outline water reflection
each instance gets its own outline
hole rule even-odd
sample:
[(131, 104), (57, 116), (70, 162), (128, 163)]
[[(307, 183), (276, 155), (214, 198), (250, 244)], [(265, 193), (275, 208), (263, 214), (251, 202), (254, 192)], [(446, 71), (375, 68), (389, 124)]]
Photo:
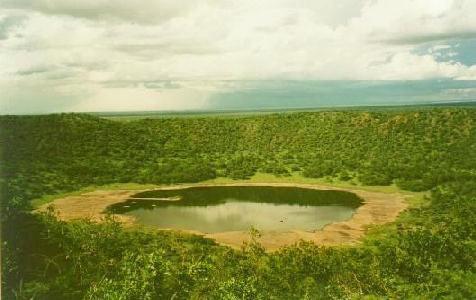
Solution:
[[(131, 199), (127, 202), (109, 207), (112, 212), (135, 216), (140, 224), (162, 228), (168, 228), (186, 230), (196, 230), (208, 233), (239, 230), (247, 230), (252, 226), (262, 230), (275, 230), (280, 231), (296, 229), (305, 230), (317, 230), (330, 223), (349, 219), (362, 201), (353, 193), (338, 191), (324, 191), (308, 189), (287, 187), (234, 187), (197, 187), (178, 190), (158, 191), (150, 191), (134, 195), (134, 198), (148, 198), (148, 200)], [(150, 200), (150, 198), (172, 199), (176, 201)]]

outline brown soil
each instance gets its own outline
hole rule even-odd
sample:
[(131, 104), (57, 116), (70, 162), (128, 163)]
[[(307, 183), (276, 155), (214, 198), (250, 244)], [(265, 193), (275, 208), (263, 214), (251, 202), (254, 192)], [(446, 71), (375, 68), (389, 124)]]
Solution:
[[(266, 249), (272, 251), (284, 246), (293, 244), (301, 240), (313, 242), (319, 245), (340, 245), (357, 243), (364, 235), (369, 225), (378, 225), (394, 221), (400, 212), (407, 208), (404, 195), (397, 193), (384, 193), (364, 191), (363, 190), (316, 185), (304, 184), (268, 183), (238, 183), (236, 184), (215, 184), (219, 186), (283, 186), (309, 188), (324, 190), (342, 190), (354, 193), (363, 199), (363, 203), (349, 220), (326, 225), (323, 229), (312, 232), (297, 230), (283, 232), (273, 231), (267, 231), (261, 232), (260, 242)], [(103, 221), (105, 214), (105, 209), (110, 205), (126, 201), (130, 196), (143, 190), (99, 190), (93, 192), (85, 193), (78, 196), (70, 196), (56, 200), (52, 203), (41, 206), (39, 210), (44, 210), (50, 205), (54, 205), (60, 219), (65, 220), (70, 220), (82, 218), (88, 218), (94, 221)], [(205, 237), (213, 239), (222, 244), (237, 248), (241, 247), (244, 242), (250, 241), (250, 234), (245, 231), (233, 231), (209, 234), (201, 234)], [(134, 225), (135, 220), (132, 216), (118, 215), (113, 216), (127, 226)], [(197, 185), (181, 185), (162, 189), (180, 189)], [(192, 232), (198, 234), (202, 233)]]

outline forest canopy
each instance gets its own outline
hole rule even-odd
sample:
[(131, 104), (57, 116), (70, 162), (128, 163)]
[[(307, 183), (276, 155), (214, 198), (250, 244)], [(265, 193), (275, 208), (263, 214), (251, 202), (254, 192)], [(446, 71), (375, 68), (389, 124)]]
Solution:
[(306, 177), (332, 177), (359, 182), (368, 185), (388, 185), (394, 183), (404, 189), (416, 191), (427, 190), (437, 185), (460, 178), (473, 178), (476, 164), (475, 131), (476, 109), (435, 109), (431, 110), (395, 112), (324, 112), (280, 114), (235, 118), (191, 118), (147, 119), (130, 122), (118, 122), (82, 114), (66, 114), (39, 116), (5, 116), (0, 119), (4, 177), (8, 179), (7, 193), (28, 200), (42, 195), (74, 190), (87, 185), (121, 182), (156, 183), (195, 182), (222, 176), (239, 179), (248, 178), (258, 171), (283, 176), (299, 171)]

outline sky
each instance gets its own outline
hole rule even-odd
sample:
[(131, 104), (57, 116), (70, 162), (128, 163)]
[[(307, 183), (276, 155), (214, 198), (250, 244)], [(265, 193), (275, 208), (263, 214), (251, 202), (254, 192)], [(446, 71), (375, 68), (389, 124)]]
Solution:
[(251, 0), (183, 0), (0, 0), (0, 114), (25, 114), (80, 111), (178, 110), (241, 109), (364, 105), (389, 105), (476, 100), (476, 0)]

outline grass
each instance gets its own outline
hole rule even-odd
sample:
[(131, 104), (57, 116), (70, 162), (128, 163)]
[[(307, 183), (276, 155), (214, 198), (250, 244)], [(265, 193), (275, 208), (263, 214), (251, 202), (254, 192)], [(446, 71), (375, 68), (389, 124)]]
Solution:
[(126, 183), (125, 183), (113, 183), (115, 184), (99, 185), (93, 185), (86, 187), (80, 189), (76, 191), (70, 192), (59, 193), (51, 195), (46, 195), (42, 197), (35, 199), (30, 202), (34, 209), (44, 204), (52, 202), (56, 199), (65, 197), (70, 196), (76, 196), (85, 193), (103, 189), (104, 190), (121, 190), (123, 189), (128, 190), (132, 190), (151, 189), (157, 187), (157, 185), (151, 184)]
[[(366, 235), (362, 238), (362, 242), (369, 242), (386, 239), (390, 234), (394, 233), (397, 229), (398, 224), (408, 227), (410, 224), (414, 224), (417, 219), (408, 209), (400, 213), (395, 222), (391, 222), (386, 224), (377, 225), (373, 225), (368, 228)], [(406, 198), (406, 202), (409, 204), (409, 208), (416, 208), (429, 205), (429, 197), (428, 199), (429, 192), (422, 192), (418, 193), (414, 193), (410, 196)], [(367, 245), (370, 243), (366, 243)]]
[[(325, 186), (352, 189), (357, 189), (376, 192), (387, 193), (400, 193), (407, 196), (407, 201), (411, 207), (415, 207), (423, 205), (427, 202), (424, 197), (429, 192), (412, 192), (402, 190), (395, 185), (385, 186), (365, 186), (355, 182), (343, 181), (332, 178), (308, 178), (303, 176), (298, 173), (294, 173), (290, 176), (276, 176), (272, 174), (264, 173), (257, 173), (249, 179), (240, 179), (236, 180), (231, 178), (221, 177), (196, 183), (198, 185), (240, 183), (284, 183), (307, 184), (313, 184)], [(84, 193), (92, 192), (96, 190), (132, 190), (151, 189), (160, 187), (169, 186), (170, 184), (149, 184), (127, 183), (115, 183), (104, 185), (92, 185), (73, 192), (67, 192), (44, 196), (40, 198), (32, 200), (31, 204), (33, 208), (37, 208), (42, 205), (63, 197), (80, 195)], [(181, 184), (172, 184), (173, 186), (182, 185), (190, 185), (186, 183)]]
[[(263, 173), (258, 173), (248, 179), (244, 180), (236, 180), (229, 178), (221, 177), (193, 184), (197, 186), (215, 184), (246, 183), (279, 183), (312, 184), (333, 187), (339, 187), (345, 189), (355, 189), (385, 193), (399, 193), (405, 195), (410, 208), (415, 208), (430, 204), (427, 196), (430, 192), (412, 192), (402, 190), (395, 185), (385, 186), (365, 186), (355, 182), (342, 181), (332, 178), (310, 178), (304, 177), (298, 173), (295, 173), (290, 176), (280, 177), (271, 174)], [(169, 184), (159, 184), (117, 183), (99, 186), (95, 185), (86, 187), (77, 191), (66, 193), (61, 193), (54, 195), (48, 195), (32, 201), (32, 205), (35, 209), (42, 205), (64, 197), (77, 195), (98, 190), (136, 190), (151, 189), (160, 187), (169, 186)], [(375, 241), (382, 240), (389, 237), (397, 231), (397, 224), (401, 224), (408, 227), (416, 218), (407, 210), (400, 214), (394, 222), (378, 225), (370, 225), (366, 234), (361, 240), (361, 245), (367, 247), (373, 247)], [(191, 184), (171, 184), (175, 186), (180, 185), (186, 186)], [(140, 226), (144, 230), (149, 231), (148, 227)], [(347, 245), (339, 245), (343, 248), (353, 246)], [(134, 227), (127, 230), (133, 230), (140, 227)]]
[(334, 187), (353, 189), (386, 193), (401, 193), (407, 195), (418, 195), (426, 193), (424, 192), (417, 192), (405, 191), (399, 188), (395, 185), (383, 186), (366, 186), (354, 181), (343, 181), (333, 178), (311, 178), (305, 177), (298, 173), (294, 173), (290, 176), (276, 176), (272, 174), (264, 173), (257, 173), (249, 179), (241, 180), (236, 180), (229, 178), (220, 177), (202, 182), (204, 184), (215, 184), (238, 183), (242, 182), (245, 183), (285, 183), (308, 184), (313, 184)]
[[(389, 186), (365, 186), (357, 182), (342, 181), (334, 178), (310, 178), (304, 177), (298, 173), (294, 173), (290, 176), (280, 177), (271, 174), (263, 173), (258, 173), (249, 179), (245, 180), (235, 180), (228, 178), (218, 178), (202, 182), (205, 184), (220, 184), (245, 182), (250, 183), (285, 183), (308, 184), (312, 184), (350, 189), (356, 189), (374, 192), (389, 193), (399, 193), (405, 195), (405, 197), (410, 209), (419, 207), (429, 205), (429, 191), (421, 192), (415, 192), (403, 190), (393, 184)], [(397, 230), (397, 224), (410, 224), (415, 218), (407, 209), (397, 217), (396, 221), (381, 225), (373, 225), (369, 226), (368, 231), (362, 239), (362, 243), (384, 239)], [(340, 247), (350, 247), (345, 245)], [(370, 243), (364, 243), (368, 245)]]

